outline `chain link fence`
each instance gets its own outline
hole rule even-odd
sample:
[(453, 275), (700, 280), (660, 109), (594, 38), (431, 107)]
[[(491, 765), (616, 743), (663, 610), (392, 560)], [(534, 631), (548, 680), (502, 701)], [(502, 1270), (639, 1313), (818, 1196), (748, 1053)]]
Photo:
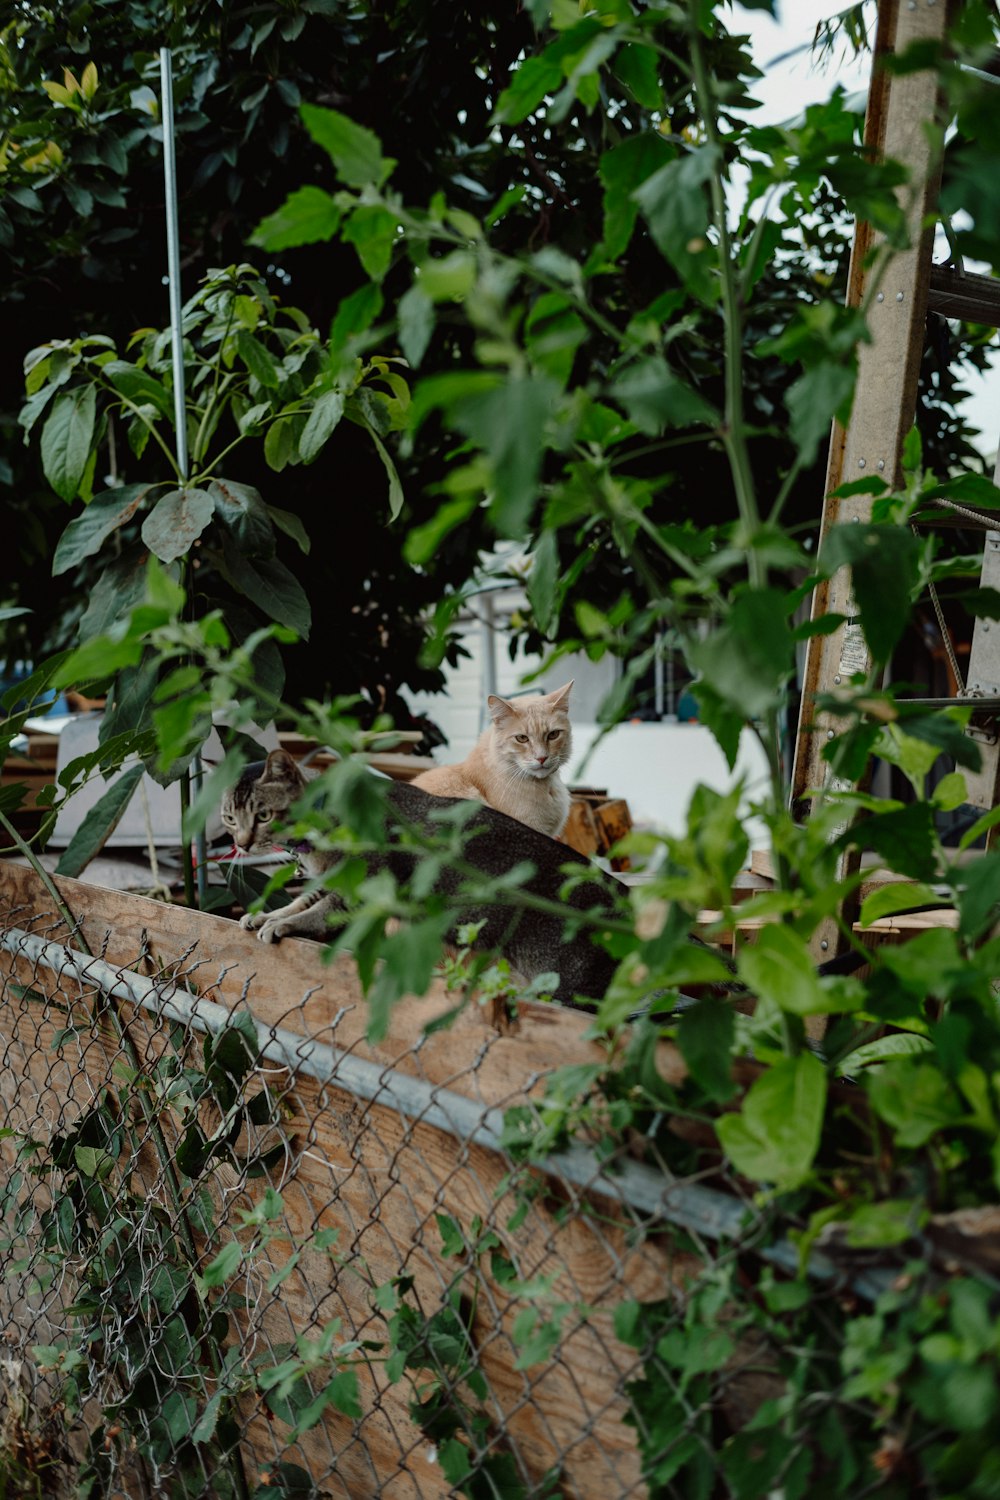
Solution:
[[(51, 898), (31, 871), (8, 869), (0, 922), (3, 1331), (0, 1472), (8, 1495), (401, 1497), (638, 1497), (650, 1493), (650, 1474), (671, 1475), (676, 1433), (661, 1453), (648, 1397), (650, 1362), (658, 1360), (670, 1391), (693, 1406), (684, 1437), (711, 1460), (703, 1401), (692, 1399), (684, 1370), (655, 1352), (668, 1328), (687, 1329), (698, 1345), (690, 1289), (744, 1252), (760, 1232), (760, 1213), (732, 1191), (674, 1178), (649, 1137), (617, 1146), (563, 1143), (541, 1165), (525, 1166), (518, 1141), (545, 1129), (544, 1081), (560, 1063), (600, 1072), (600, 1050), (584, 1037), (586, 1017), (540, 1006), (499, 1031), (473, 1003), (448, 1030), (433, 1025), (455, 1002), (441, 991), (399, 1007), (391, 1036), (375, 1047), (364, 1038), (364, 1005), (347, 958), (325, 967), (306, 943), (268, 950), (230, 923), (63, 881), (80, 923), (68, 933)], [(713, 1417), (739, 1431), (770, 1382), (759, 1339), (734, 1336), (711, 1370)], [(636, 1308), (658, 1309), (652, 1335), (637, 1333)], [(779, 1263), (793, 1254), (779, 1244), (763, 1252)]]

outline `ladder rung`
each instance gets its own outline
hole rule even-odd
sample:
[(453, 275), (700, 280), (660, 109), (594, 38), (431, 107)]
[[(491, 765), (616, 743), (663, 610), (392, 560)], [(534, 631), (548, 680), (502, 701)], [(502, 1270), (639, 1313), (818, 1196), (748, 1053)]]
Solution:
[(931, 266), (928, 309), (941, 315), (1000, 329), (1000, 279), (975, 273), (962, 272), (943, 266)]
[[(897, 699), (901, 705), (929, 708), (971, 707), (978, 713), (993, 716), (1000, 714), (1000, 696), (967, 696), (960, 696)], [(905, 728), (905, 719), (900, 726)]]

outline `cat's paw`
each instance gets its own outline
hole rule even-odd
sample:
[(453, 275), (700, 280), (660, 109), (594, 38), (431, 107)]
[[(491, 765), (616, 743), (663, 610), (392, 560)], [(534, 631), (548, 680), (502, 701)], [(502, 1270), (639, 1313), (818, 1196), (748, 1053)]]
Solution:
[(284, 921), (271, 919), (264, 922), (257, 934), (260, 941), (267, 943), (273, 943), (279, 941), (284, 934), (289, 930), (289, 924)]
[(239, 920), (239, 924), (244, 930), (254, 931), (266, 923), (268, 919), (269, 914), (265, 912), (260, 912), (256, 913), (246, 912)]

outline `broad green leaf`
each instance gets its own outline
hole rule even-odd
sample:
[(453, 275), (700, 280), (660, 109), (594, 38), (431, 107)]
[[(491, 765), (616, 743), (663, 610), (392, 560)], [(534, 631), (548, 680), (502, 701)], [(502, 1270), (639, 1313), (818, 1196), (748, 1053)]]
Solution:
[(385, 445), (379, 436), (370, 425), (366, 423), (371, 438), (387, 475), (390, 519), (395, 520), (401, 512), (405, 497), (395, 464)]
[(827, 1008), (826, 999), (811, 955), (803, 940), (789, 927), (779, 923), (763, 926), (755, 943), (744, 948), (739, 955), (738, 966), (740, 977), (754, 995), (777, 1004), (784, 1011), (802, 1016), (824, 1012)]
[[(788, 622), (785, 596), (774, 588), (746, 592), (738, 596), (723, 624), (704, 639), (692, 642), (687, 650), (691, 663), (722, 706), (748, 719), (757, 718), (777, 703), (794, 669), (794, 644)], [(694, 690), (701, 703), (703, 696), (700, 682)]]
[(110, 381), (116, 390), (136, 405), (153, 407), (160, 415), (169, 417), (173, 415), (173, 404), (172, 395), (161, 382), (153, 377), (147, 370), (123, 360), (109, 360), (101, 366), (102, 376)]
[(490, 507), (497, 530), (503, 536), (520, 536), (535, 507), (544, 445), (545, 428), (558, 396), (558, 385), (548, 377), (515, 375), (491, 388), (458, 399), (451, 411), (456, 424), (482, 448), (491, 461), (493, 490)]
[(105, 491), (95, 497), (82, 513), (68, 524), (59, 540), (53, 557), (52, 570), (53, 576), (59, 576), (84, 559), (99, 551), (102, 544), (109, 535), (132, 519), (154, 487), (149, 485), (135, 484)]
[(269, 467), (280, 473), (293, 457), (296, 448), (294, 425), (290, 418), (280, 417), (268, 427), (264, 445), (264, 454)]
[(418, 368), (427, 349), (435, 324), (436, 315), (433, 304), (421, 286), (414, 284), (400, 299), (397, 310), (400, 345), (407, 360), (413, 368)]
[(890, 1060), (866, 1079), (869, 1097), (875, 1113), (890, 1126), (899, 1145), (913, 1148), (923, 1146), (937, 1131), (957, 1125), (966, 1115), (966, 1110), (954, 1087), (936, 1063), (900, 1058)]
[(362, 266), (368, 276), (375, 282), (381, 282), (389, 268), (397, 238), (398, 221), (396, 215), (380, 205), (368, 204), (356, 208), (346, 222), (342, 232), (342, 239), (354, 245)]
[(631, 239), (638, 213), (638, 204), (633, 195), (643, 182), (675, 156), (675, 150), (657, 130), (649, 129), (628, 137), (601, 156), (599, 166), (600, 177), (604, 186), (603, 203), (604, 218), (603, 237), (605, 250), (609, 258), (616, 258), (624, 253)]
[(863, 928), (884, 917), (925, 906), (938, 904), (943, 900), (932, 887), (924, 884), (899, 881), (879, 887), (868, 895), (862, 903), (859, 921)]
[(524, 331), (525, 340), (532, 362), (537, 369), (555, 378), (564, 389), (571, 377), (577, 349), (587, 338), (586, 325), (565, 296), (556, 292), (548, 292), (539, 297), (533, 304), (525, 322)]
[(300, 108), (302, 120), (314, 141), (330, 156), (341, 180), (352, 187), (363, 188), (368, 186), (381, 187), (392, 171), (396, 161), (382, 156), (380, 141), (374, 133), (335, 110), (304, 103)]
[(272, 252), (276, 252), (301, 245), (332, 239), (340, 226), (344, 211), (325, 190), (310, 185), (295, 190), (286, 199), (282, 206), (259, 223), (250, 237), (250, 243)]
[(427, 564), (436, 554), (443, 540), (454, 530), (465, 522), (481, 502), (479, 495), (467, 493), (447, 499), (428, 521), (408, 531), (403, 546), (403, 556), (411, 565), (421, 567)]
[(719, 1102), (727, 1101), (733, 1093), (731, 1048), (735, 1031), (735, 1019), (731, 1007), (716, 997), (707, 995), (683, 1013), (677, 1031), (677, 1042), (692, 1076), (711, 1098)]
[(58, 862), (55, 873), (76, 878), (100, 851), (120, 821), (144, 772), (141, 762), (123, 771), (114, 778), (106, 791), (84, 817)]
[(227, 538), (223, 539), (223, 568), (230, 582), (270, 618), (294, 630), (304, 638), (308, 638), (311, 621), (311, 611), (307, 597), (295, 577), (277, 557), (249, 559)]
[(880, 813), (866, 819), (842, 836), (841, 842), (871, 849), (880, 855), (891, 870), (924, 882), (933, 881), (938, 872), (937, 846), (933, 806), (922, 802)]
[(238, 1241), (232, 1240), (218, 1253), (205, 1269), (202, 1280), (207, 1288), (221, 1286), (236, 1273), (243, 1261), (243, 1251)]
[(293, 513), (269, 504), (266, 508), (274, 524), (287, 535), (293, 539), (304, 554), (308, 555), (311, 547), (310, 539), (299, 516)]
[(661, 110), (663, 106), (663, 92), (659, 75), (659, 60), (657, 54), (651, 47), (638, 43), (627, 43), (618, 49), (614, 59), (613, 70), (618, 77), (628, 88), (638, 103), (648, 110)]
[(973, 941), (995, 922), (1000, 914), (1000, 854), (992, 853), (978, 857), (962, 867), (953, 876), (957, 889), (957, 903), (960, 915), (959, 933), (968, 940)]
[(299, 439), (299, 453), (304, 463), (309, 463), (318, 456), (340, 421), (344, 411), (345, 399), (342, 393), (328, 390), (318, 397), (310, 413)]
[(855, 365), (825, 360), (807, 369), (790, 388), (785, 399), (790, 421), (790, 434), (798, 449), (800, 461), (805, 465), (811, 464), (821, 443), (827, 443), (834, 416), (845, 426), (849, 417), (856, 378)]
[(380, 287), (368, 281), (340, 302), (331, 327), (331, 344), (334, 349), (343, 348), (351, 339), (358, 338), (365, 333), (382, 310), (384, 300)]
[(702, 145), (659, 168), (632, 194), (648, 223), (654, 242), (675, 268), (690, 291), (703, 300), (709, 300), (713, 290), (714, 250), (708, 239), (710, 208), (706, 186), (719, 170), (719, 150), (713, 145)]
[(251, 486), (222, 478), (209, 482), (207, 492), (211, 499), (216, 515), (248, 557), (267, 557), (273, 555), (275, 546), (271, 517), (258, 491)]
[(240, 328), (237, 333), (236, 343), (239, 354), (247, 368), (262, 386), (269, 389), (275, 389), (279, 386), (280, 380), (278, 369), (270, 350), (245, 328)]
[(186, 555), (192, 545), (210, 523), (214, 509), (212, 497), (206, 490), (192, 488), (173, 490), (162, 496), (144, 521), (141, 531), (142, 539), (153, 554), (163, 562), (170, 563)]
[(642, 431), (652, 436), (660, 435), (665, 426), (685, 427), (696, 424), (715, 425), (720, 418), (712, 406), (674, 374), (661, 356), (649, 356), (637, 361), (609, 387), (608, 395), (623, 406), (631, 421)]
[(511, 124), (519, 123), (536, 110), (545, 98), (556, 91), (564, 81), (561, 65), (546, 56), (528, 56), (520, 65), (507, 88), (500, 95), (496, 110), (496, 119), (501, 122)]
[(819, 1145), (827, 1092), (827, 1077), (821, 1062), (807, 1052), (781, 1062), (757, 1079), (744, 1098), (740, 1113), (724, 1115), (716, 1124), (717, 1134), (727, 1156), (740, 1174), (786, 1191), (797, 1186), (807, 1178)]
[(527, 594), (539, 629), (545, 636), (549, 633), (554, 621), (556, 598), (556, 589), (559, 573), (559, 561), (556, 535), (551, 529), (542, 532), (532, 556), (532, 564), (527, 583)]
[(44, 474), (58, 496), (68, 502), (76, 496), (90, 456), (96, 420), (96, 394), (93, 386), (86, 385), (58, 396), (42, 430), (41, 455)]
[(889, 525), (850, 524), (834, 526), (828, 533), (822, 547), (820, 563), (829, 576), (843, 565), (851, 566), (853, 591), (859, 608), (865, 638), (874, 657), (880, 662), (887, 661), (909, 624), (911, 600), (918, 585), (922, 543), (907, 529)]

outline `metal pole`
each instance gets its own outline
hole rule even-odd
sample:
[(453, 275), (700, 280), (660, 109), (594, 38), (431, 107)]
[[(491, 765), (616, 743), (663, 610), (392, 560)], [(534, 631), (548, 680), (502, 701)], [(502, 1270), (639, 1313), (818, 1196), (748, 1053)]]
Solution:
[(171, 325), (177, 465), (183, 482), (187, 480), (189, 471), (185, 401), (183, 348), (181, 316), (180, 261), (171, 50), (163, 47), (160, 52), (161, 68), (161, 117), (164, 141), (164, 168), (170, 320)]
[[(164, 143), (164, 170), (169, 300), (173, 373), (176, 458), (182, 484), (186, 482), (189, 476), (183, 347), (180, 256), (173, 97), (172, 56), (170, 48), (161, 48), (161, 119)], [(207, 890), (207, 848), (203, 828), (195, 835), (197, 892), (199, 905), (204, 906)], [(196, 800), (202, 784), (202, 767), (200, 754), (195, 754), (189, 781)]]
[[(319, 1040), (256, 1019), (247, 1006), (257, 1034), (260, 1063), (269, 1062), (394, 1111), (404, 1123), (404, 1141), (418, 1125), (428, 1125), (469, 1146), (477, 1146), (505, 1155), (503, 1110), (484, 1106), (454, 1091)], [(680, 1181), (658, 1168), (630, 1160), (607, 1164), (589, 1147), (574, 1144), (534, 1164), (538, 1170), (581, 1190), (631, 1208), (642, 1216), (717, 1240), (741, 1242), (752, 1228), (750, 1208), (740, 1200), (697, 1183)], [(232, 1022), (234, 1013), (222, 1005), (191, 994), (177, 979), (152, 980), (22, 929), (0, 930), (0, 948), (51, 970), (63, 983), (69, 974), (84, 987), (97, 987), (113, 1000), (131, 1002), (156, 1016), (214, 1036)], [(794, 1274), (799, 1268), (799, 1251), (789, 1241), (753, 1247), (758, 1256)], [(872, 1300), (888, 1288), (894, 1272), (878, 1268), (858, 1274), (850, 1281), (854, 1289)], [(827, 1281), (841, 1273), (822, 1253), (810, 1251), (805, 1267), (809, 1275)], [(527, 1091), (545, 1075), (537, 1074), (523, 1082)]]

